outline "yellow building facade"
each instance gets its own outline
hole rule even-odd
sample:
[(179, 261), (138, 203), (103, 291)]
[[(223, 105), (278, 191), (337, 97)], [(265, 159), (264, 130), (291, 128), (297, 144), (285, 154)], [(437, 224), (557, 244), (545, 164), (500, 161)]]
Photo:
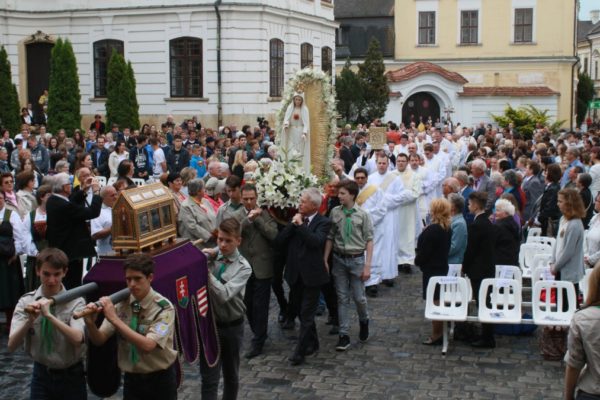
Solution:
[(392, 96), (385, 118), (396, 122), (413, 120), (419, 117), (444, 118), (451, 117), (453, 121), (468, 125), (491, 121), (491, 114), (500, 114), (508, 103), (514, 106), (529, 104), (548, 110), (553, 119), (566, 121), (565, 126), (569, 126), (573, 119), (573, 88), (576, 83), (575, 31), (576, 27), (576, 0), (395, 0), (395, 46), (394, 59), (386, 63)]

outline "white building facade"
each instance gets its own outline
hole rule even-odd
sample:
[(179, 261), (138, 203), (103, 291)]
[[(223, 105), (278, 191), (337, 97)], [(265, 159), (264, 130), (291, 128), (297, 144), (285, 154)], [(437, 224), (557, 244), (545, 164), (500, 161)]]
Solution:
[(21, 104), (36, 101), (48, 80), (50, 48), (58, 37), (71, 40), (76, 57), (80, 81), (82, 125), (87, 126), (94, 114), (105, 114), (106, 70), (108, 59), (113, 49), (122, 53), (132, 64), (135, 74), (141, 122), (155, 124), (165, 121), (167, 115), (172, 114), (178, 120), (196, 115), (205, 126), (212, 127), (222, 124), (256, 124), (256, 117), (263, 116), (273, 122), (273, 115), (279, 108), (285, 82), (298, 69), (309, 65), (331, 71), (334, 58), (336, 25), (331, 0), (273, 0), (197, 1), (188, 3), (174, 0), (106, 0), (102, 2), (87, 0), (24, 1), (4, 0), (5, 8), (0, 4), (0, 42), (7, 50), (12, 67), (13, 82), (17, 84)]

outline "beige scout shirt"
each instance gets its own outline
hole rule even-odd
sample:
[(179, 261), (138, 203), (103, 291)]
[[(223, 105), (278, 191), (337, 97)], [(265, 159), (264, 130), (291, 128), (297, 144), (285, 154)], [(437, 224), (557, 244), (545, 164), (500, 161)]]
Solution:
[[(33, 360), (46, 366), (53, 369), (62, 369), (67, 368), (81, 361), (85, 353), (85, 344), (83, 343), (79, 346), (73, 346), (62, 333), (59, 332), (57, 328), (53, 327), (52, 336), (52, 352), (48, 353), (42, 348), (41, 333), (41, 325), (42, 317), (40, 316), (34, 322), (32, 327), (25, 337), (25, 351), (31, 356)], [(84, 333), (85, 325), (83, 319), (75, 320), (72, 313), (82, 310), (85, 306), (85, 301), (81, 297), (66, 303), (57, 305), (53, 307), (53, 314), (60, 320), (70, 326), (79, 330)], [(11, 334), (22, 327), (28, 320), (28, 315), (24, 310), (26, 306), (43, 297), (41, 286), (36, 291), (30, 292), (21, 297), (16, 307), (11, 324)], [(60, 292), (66, 291), (63, 285)]]
[(366, 249), (367, 242), (373, 240), (373, 228), (369, 214), (355, 204), (351, 210), (354, 210), (351, 216), (352, 227), (352, 231), (349, 237), (345, 238), (346, 215), (344, 213), (341, 205), (336, 207), (331, 211), (330, 218), (332, 222), (331, 228), (328, 235), (328, 239), (333, 241), (333, 251), (345, 255), (354, 255), (363, 253)]
[[(155, 341), (157, 345), (152, 351), (147, 353), (138, 348), (139, 360), (135, 365), (130, 361), (130, 343), (126, 341), (119, 335), (118, 342), (118, 364), (121, 370), (130, 373), (148, 373), (166, 369), (172, 365), (178, 354), (173, 347), (175, 310), (170, 302), (164, 297), (152, 289), (148, 293), (140, 302), (140, 308), (137, 332)], [(130, 296), (128, 301), (124, 301), (116, 305), (116, 312), (118, 317), (129, 326), (133, 312), (132, 305), (135, 300), (134, 296)], [(115, 327), (105, 318), (99, 330), (108, 336), (112, 336), (115, 332)]]
[(217, 324), (231, 322), (244, 317), (246, 308), (244, 302), (244, 297), (246, 284), (252, 272), (251, 267), (247, 260), (236, 250), (233, 254), (225, 257), (219, 252), (216, 258), (210, 260), (208, 264), (209, 272), (209, 287), (211, 298), (212, 309), (215, 314)]
[(579, 389), (591, 394), (600, 395), (600, 308), (597, 306), (592, 306), (583, 309), (575, 313), (572, 319), (568, 337), (568, 351), (564, 359), (567, 364), (574, 368), (583, 370), (579, 378), (578, 385)]

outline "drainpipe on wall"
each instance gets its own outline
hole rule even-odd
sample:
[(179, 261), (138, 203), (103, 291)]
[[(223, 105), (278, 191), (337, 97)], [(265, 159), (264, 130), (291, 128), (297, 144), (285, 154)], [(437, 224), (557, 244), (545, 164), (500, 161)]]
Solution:
[(578, 17), (577, 13), (578, 9), (578, 0), (574, 0), (575, 13), (574, 14), (574, 31), (573, 52), (573, 56), (576, 58), (572, 66), (571, 86), (572, 88), (571, 92), (570, 111), (570, 129), (573, 130), (574, 128), (574, 121), (573, 117), (575, 112), (574, 103), (575, 105), (576, 88), (574, 84), (575, 76), (575, 71), (580, 60), (577, 54), (577, 35)]
[(222, 100), (222, 83), (221, 56), (221, 17), (219, 7), (223, 0), (216, 0), (214, 4), (217, 20), (217, 58), (218, 96), (217, 101), (218, 123), (219, 127), (223, 125)]

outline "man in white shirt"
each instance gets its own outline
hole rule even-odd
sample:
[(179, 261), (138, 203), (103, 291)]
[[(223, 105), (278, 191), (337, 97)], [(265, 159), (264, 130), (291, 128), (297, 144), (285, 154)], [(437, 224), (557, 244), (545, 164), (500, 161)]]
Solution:
[(151, 137), (148, 143), (152, 146), (153, 152), (153, 165), (152, 169), (154, 178), (157, 179), (164, 173), (167, 172), (167, 167), (166, 158), (163, 149), (160, 147), (158, 139), (155, 137)]
[(92, 239), (96, 240), (96, 245), (98, 254), (108, 254), (112, 252), (112, 238), (111, 234), (112, 222), (112, 208), (118, 196), (116, 189), (111, 184), (101, 189), (101, 196), (103, 201), (100, 215), (96, 218), (91, 220), (91, 231)]

